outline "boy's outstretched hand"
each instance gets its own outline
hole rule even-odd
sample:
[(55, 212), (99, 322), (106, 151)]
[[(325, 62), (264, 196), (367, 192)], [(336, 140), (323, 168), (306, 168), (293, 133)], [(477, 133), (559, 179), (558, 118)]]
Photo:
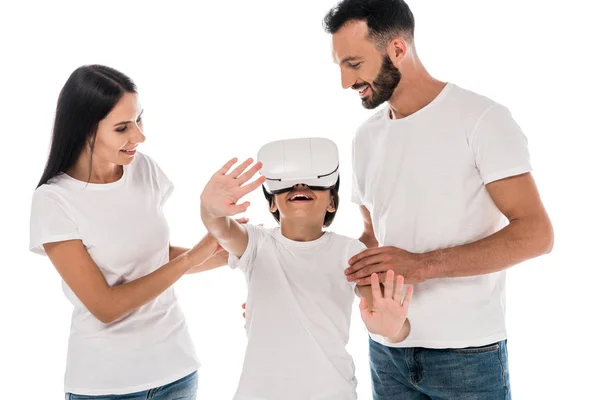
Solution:
[(371, 285), (373, 301), (372, 307), (369, 307), (366, 298), (362, 297), (360, 301), (360, 306), (361, 316), (368, 330), (372, 333), (380, 335), (393, 342), (401, 341), (409, 334), (407, 317), (408, 309), (412, 298), (413, 290), (413, 286), (408, 286), (403, 300), (402, 297), (402, 290), (404, 279), (400, 274), (396, 277), (394, 286), (394, 271), (388, 270), (386, 276), (383, 295), (382, 296), (378, 276), (375, 272), (371, 276)]
[(262, 176), (242, 187), (247, 182), (259, 171), (262, 166), (260, 162), (255, 164), (245, 172), (246, 168), (252, 164), (253, 160), (249, 158), (230, 172), (228, 172), (237, 161), (236, 157), (229, 161), (218, 171), (214, 174), (206, 185), (201, 195), (201, 204), (203, 215), (211, 217), (221, 217), (232, 216), (244, 212), (249, 207), (249, 201), (238, 205), (237, 202), (244, 196), (259, 187), (266, 179)]

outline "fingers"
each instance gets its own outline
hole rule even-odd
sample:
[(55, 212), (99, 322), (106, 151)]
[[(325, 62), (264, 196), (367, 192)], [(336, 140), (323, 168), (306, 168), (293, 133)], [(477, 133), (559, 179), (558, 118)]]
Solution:
[(367, 257), (380, 253), (386, 249), (385, 247), (378, 247), (376, 248), (372, 248), (364, 250), (349, 259), (349, 264), (352, 265), (366, 257)]
[(264, 183), (266, 179), (264, 176), (261, 176), (254, 181), (242, 187), (242, 196), (247, 194), (251, 192), (259, 187)]
[(362, 313), (368, 310), (368, 303), (366, 299), (367, 298), (361, 297), (360, 300), (359, 307)]
[(240, 185), (246, 182), (251, 178), (262, 168), (262, 162), (258, 162), (247, 171), (237, 177), (237, 179), (240, 183)]
[(402, 299), (402, 291), (404, 281), (404, 277), (401, 275), (397, 275), (396, 280), (396, 282), (394, 290), (393, 299), (401, 303)]
[(234, 215), (245, 212), (248, 208), (250, 204), (251, 203), (247, 201), (243, 203), (238, 205), (232, 205), (229, 210), (229, 215)]
[(239, 159), (235, 158), (233, 158), (227, 162), (218, 172), (221, 174), (226, 175), (229, 170), (237, 161)]
[(378, 274), (375, 273), (371, 275), (371, 288), (372, 292), (373, 302), (382, 298), (379, 281)]
[(384, 298), (387, 299), (392, 299), (394, 290), (394, 273), (392, 270), (388, 270), (386, 274), (384, 286)]
[(246, 168), (253, 162), (253, 158), (248, 158), (242, 163), (233, 170), (229, 175), (234, 178), (238, 179), (239, 177)]
[[(369, 274), (369, 277), (357, 279), (356, 282), (357, 285), (371, 285), (371, 279)], [(385, 273), (377, 273), (378, 277), (380, 281), (385, 281)]]
[(376, 271), (368, 271), (365, 273), (364, 269), (369, 266), (372, 265), (386, 262), (389, 258), (385, 254), (380, 252), (364, 257), (350, 266), (350, 267), (345, 270), (345, 274), (350, 276), (354, 276), (358, 278), (363, 278), (369, 276), (373, 272), (384, 272), (388, 269)]
[(414, 290), (412, 285), (409, 285), (407, 288), (406, 293), (404, 297), (404, 299), (402, 303), (402, 307), (407, 310), (410, 306), (411, 301), (413, 296), (413, 290)]
[[(382, 261), (372, 260), (373, 264), (366, 265), (361, 269), (352, 274), (347, 276), (347, 280), (352, 282), (353, 281), (357, 281), (361, 279), (365, 280), (367, 278), (373, 273), (381, 273), (384, 275), (387, 270), (391, 269), (391, 265)], [(385, 276), (380, 276), (382, 281), (385, 279)]]

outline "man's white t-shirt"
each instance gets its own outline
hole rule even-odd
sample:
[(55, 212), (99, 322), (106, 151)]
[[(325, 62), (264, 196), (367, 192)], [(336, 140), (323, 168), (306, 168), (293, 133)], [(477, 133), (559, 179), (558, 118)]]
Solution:
[[(31, 213), (30, 248), (33, 252), (44, 255), (43, 243), (71, 240), (81, 240), (110, 287), (141, 278), (169, 262), (169, 229), (161, 208), (173, 190), (172, 184), (153, 160), (139, 152), (132, 163), (124, 167), (124, 173), (120, 180), (107, 184), (90, 184), (76, 180), (65, 174), (57, 176), (34, 192)], [(74, 307), (69, 339), (64, 392), (89, 395), (122, 394), (146, 390), (173, 382), (197, 370), (199, 365), (183, 314), (172, 287), (142, 307), (110, 324), (104, 324), (89, 312), (67, 285), (63, 281), (63, 291)]]
[[(353, 142), (353, 184), (352, 201), (367, 208), (371, 215), (375, 234), (380, 246), (394, 246), (417, 254), (464, 244), (487, 237), (504, 227), (507, 222), (492, 200), (485, 187), (490, 182), (531, 171), (527, 140), (507, 109), (487, 98), (449, 83), (429, 105), (405, 118), (391, 120), (389, 106), (377, 112), (358, 129)], [(505, 318), (505, 271), (470, 277), (433, 279), (414, 285), (414, 295), (408, 316), (411, 322), (411, 333), (405, 341), (393, 345), (378, 335), (370, 335), (376, 342), (395, 347), (455, 348), (483, 345), (506, 339)]]
[(248, 296), (246, 308), (246, 326), (248, 340), (244, 364), (235, 400), (356, 400), (356, 383), (353, 360), (345, 348), (348, 341), (352, 307), (355, 298), (354, 285), (348, 282), (344, 274), (348, 259), (366, 248), (357, 240), (326, 231), (319, 239), (308, 242), (299, 242), (291, 240), (282, 235), (280, 228), (268, 229), (246, 224), (249, 239), (247, 248), (241, 258), (230, 255), (229, 265), (244, 272), (248, 285)]

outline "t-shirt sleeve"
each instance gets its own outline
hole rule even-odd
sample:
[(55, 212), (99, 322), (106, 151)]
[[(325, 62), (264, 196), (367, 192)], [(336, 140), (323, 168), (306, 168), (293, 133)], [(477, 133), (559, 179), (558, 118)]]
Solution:
[(248, 243), (246, 249), (240, 258), (230, 254), (228, 258), (228, 264), (233, 269), (238, 269), (245, 273), (249, 273), (255, 261), (258, 250), (265, 239), (267, 234), (264, 228), (249, 224), (244, 224), (245, 227), (248, 233)]
[(356, 174), (353, 167), (352, 177), (351, 198), (351, 202), (358, 205), (362, 205), (362, 202), (359, 195), (358, 188), (358, 184)]
[(485, 184), (512, 176), (526, 173), (532, 170), (528, 148), (528, 140), (506, 107), (499, 105), (494, 105), (483, 114), (474, 129), (470, 143), (480, 175)]
[[(349, 241), (346, 254), (345, 263), (344, 261), (345, 268), (349, 268), (348, 260), (354, 256), (367, 249), (367, 248), (363, 243), (356, 239)], [(349, 282), (356, 293), (356, 282)]]
[(158, 191), (160, 206), (164, 205), (171, 195), (174, 189), (174, 185), (162, 169), (154, 159), (148, 155), (144, 154), (148, 161), (150, 165), (150, 171), (154, 180), (155, 178)]
[(174, 185), (157, 163), (156, 168), (161, 201), (160, 202), (161, 206), (164, 205), (171, 195), (174, 189)]
[(68, 205), (61, 202), (57, 196), (53, 196), (50, 192), (38, 189), (34, 193), (32, 201), (30, 220), (30, 251), (42, 255), (46, 255), (43, 244), (71, 240), (81, 239), (77, 226), (73, 218), (72, 214), (68, 209)]
[(359, 189), (357, 176), (356, 172), (356, 168), (355, 145), (355, 140), (353, 140), (352, 147), (351, 163), (352, 167), (352, 175), (351, 198), (351, 202), (358, 205), (363, 205), (359, 195)]

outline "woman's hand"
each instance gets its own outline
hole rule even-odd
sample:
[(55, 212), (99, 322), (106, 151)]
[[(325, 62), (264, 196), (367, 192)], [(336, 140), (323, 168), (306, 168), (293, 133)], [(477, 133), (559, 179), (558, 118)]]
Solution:
[[(210, 256), (200, 265), (195, 267), (188, 271), (188, 274), (190, 274), (212, 270), (228, 264), (229, 253), (218, 244), (216, 251)], [(245, 224), (249, 222), (249, 218), (240, 218), (235, 220), (241, 224)]]
[(195, 246), (188, 250), (185, 254), (190, 263), (190, 268), (192, 268), (200, 265), (206, 261), (210, 258), (216, 255), (219, 251), (223, 252), (223, 249), (219, 245), (215, 237), (210, 234), (206, 234)]

